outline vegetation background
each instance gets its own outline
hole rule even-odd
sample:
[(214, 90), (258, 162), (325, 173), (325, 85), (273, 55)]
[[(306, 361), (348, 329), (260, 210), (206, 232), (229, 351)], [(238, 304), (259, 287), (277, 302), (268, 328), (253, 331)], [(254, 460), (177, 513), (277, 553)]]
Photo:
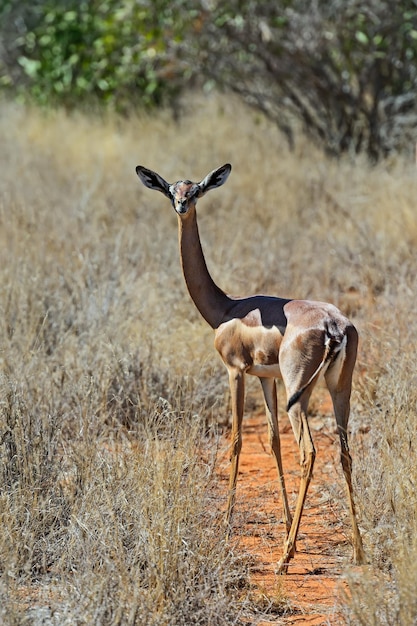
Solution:
[(128, 112), (144, 106), (151, 109), (166, 103), (179, 116), (180, 96), (192, 87), (209, 90), (215, 87), (236, 92), (246, 102), (274, 121), (292, 146), (298, 126), (332, 155), (363, 152), (375, 161), (395, 150), (410, 151), (417, 138), (417, 0), (330, 0), (268, 0), (261, 2), (254, 0), (78, 0), (2, 0), (0, 7), (0, 88), (47, 105), (53, 103), (75, 108), (97, 105)]
[[(0, 616), (3, 624), (254, 624), (262, 617), (248, 587), (248, 563), (222, 542), (220, 528), (224, 499), (213, 473), (222, 429), (227, 423), (227, 379), (213, 351), (211, 333), (191, 304), (179, 269), (175, 218), (162, 198), (139, 185), (133, 169), (140, 162), (172, 180), (187, 176), (196, 180), (227, 160), (234, 168), (228, 184), (199, 203), (201, 233), (209, 267), (217, 283), (233, 295), (258, 292), (331, 301), (341, 307), (359, 328), (361, 343), (352, 401), (351, 435), (358, 509), (369, 564), (357, 574), (346, 566), (350, 595), (343, 610), (346, 624), (415, 624), (417, 617), (417, 538), (416, 315), (417, 175), (414, 160), (414, 102), (389, 117), (399, 132), (396, 146), (370, 141), (370, 131), (343, 144), (318, 135), (297, 110), (283, 101), (287, 132), (281, 133), (272, 112), (249, 109), (238, 95), (220, 94), (194, 57), (184, 58), (190, 32), (180, 28), (185, 14), (200, 37), (202, 59), (205, 27), (223, 26), (212, 19), (218, 9), (230, 31), (239, 25), (238, 13), (231, 22), (218, 5), (205, 6), (206, 13), (184, 13), (184, 3), (119, 3), (120, 14), (111, 3), (2, 3), (1, 54), (4, 97), (0, 105), (1, 166), (0, 193), (0, 386)], [(401, 3), (406, 59), (415, 59), (415, 3)], [(284, 15), (303, 14), (303, 2), (279, 4)], [(415, 75), (398, 87), (398, 103), (415, 88)], [(135, 56), (124, 35), (140, 34)], [(355, 28), (355, 54), (368, 30)], [(78, 58), (67, 30), (86, 48)], [(117, 78), (123, 69), (135, 74), (135, 82)], [(71, 14), (78, 5), (94, 23)], [(59, 49), (76, 55), (68, 66)], [(233, 49), (246, 65), (249, 59), (237, 46)], [(257, 3), (242, 4), (250, 17)], [(257, 94), (241, 93), (253, 106)], [(227, 85), (227, 74), (220, 73), (222, 87)]]

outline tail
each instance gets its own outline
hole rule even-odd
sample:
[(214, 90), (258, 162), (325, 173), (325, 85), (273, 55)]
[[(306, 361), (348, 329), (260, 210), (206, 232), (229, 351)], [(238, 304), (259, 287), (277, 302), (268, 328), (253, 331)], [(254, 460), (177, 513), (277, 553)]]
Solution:
[(304, 385), (292, 395), (287, 404), (287, 411), (298, 401), (303, 394), (311, 385), (315, 384), (320, 374), (326, 366), (328, 366), (332, 360), (334, 360), (339, 353), (344, 347), (347, 341), (347, 336), (344, 334), (342, 339), (340, 335), (335, 337), (329, 334), (329, 329), (326, 328), (325, 348), (322, 360), (317, 368), (305, 385)]

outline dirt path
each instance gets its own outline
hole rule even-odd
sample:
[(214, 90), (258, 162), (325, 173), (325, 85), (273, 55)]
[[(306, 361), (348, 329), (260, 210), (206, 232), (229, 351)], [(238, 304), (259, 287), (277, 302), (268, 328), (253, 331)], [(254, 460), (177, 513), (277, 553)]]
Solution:
[[(315, 392), (319, 399), (316, 405), (317, 415), (309, 419), (317, 454), (313, 478), (308, 494), (297, 543), (297, 551), (286, 576), (276, 576), (274, 569), (281, 555), (284, 536), (281, 502), (274, 461), (269, 451), (266, 421), (263, 409), (244, 419), (243, 432), (243, 445), (239, 471), (234, 529), (237, 550), (250, 555), (252, 592), (264, 606), (282, 605), (282, 600), (288, 604), (288, 616), (274, 616), (272, 610), (262, 625), (277, 624), (284, 626), (305, 624), (312, 626), (326, 625), (337, 626), (343, 623), (338, 611), (344, 587), (341, 571), (350, 563), (351, 549), (348, 540), (350, 527), (344, 504), (344, 481), (339, 461), (339, 450), (333, 414), (327, 392), (320, 389)], [(294, 509), (299, 481), (299, 462), (298, 451), (288, 419), (281, 411), (280, 423), (282, 456), (291, 509)], [(227, 488), (229, 465), (226, 452), (221, 460), (219, 473)]]

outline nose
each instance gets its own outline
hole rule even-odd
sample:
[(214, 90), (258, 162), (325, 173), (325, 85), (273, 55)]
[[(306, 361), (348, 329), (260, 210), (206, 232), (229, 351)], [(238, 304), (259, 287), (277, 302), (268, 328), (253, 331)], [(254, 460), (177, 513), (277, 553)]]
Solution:
[(178, 201), (176, 209), (178, 213), (183, 214), (187, 212), (187, 199), (183, 199)]

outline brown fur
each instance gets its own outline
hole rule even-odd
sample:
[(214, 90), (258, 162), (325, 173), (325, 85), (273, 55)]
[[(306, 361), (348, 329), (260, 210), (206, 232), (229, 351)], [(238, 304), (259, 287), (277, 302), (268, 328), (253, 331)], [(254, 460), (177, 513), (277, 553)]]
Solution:
[[(232, 408), (231, 467), (226, 521), (229, 533), (234, 505), (240, 452), (242, 444), (242, 423), (244, 407), (245, 373), (258, 376), (263, 390), (272, 450), (275, 457), (282, 497), (287, 534), (282, 558), (278, 565), (278, 572), (284, 572), (294, 554), (298, 530), (315, 460), (315, 451), (307, 419), (308, 401), (318, 378), (323, 374), (331, 395), (340, 437), (342, 466), (346, 480), (353, 533), (354, 559), (358, 563), (364, 560), (362, 542), (357, 523), (352, 491), (351, 464), (347, 436), (352, 376), (356, 358), (358, 337), (356, 330), (349, 320), (332, 304), (303, 300), (292, 300), (260, 295), (243, 298), (230, 298), (214, 283), (207, 269), (198, 232), (196, 208), (197, 199), (209, 190), (223, 185), (231, 170), (231, 166), (227, 164), (209, 173), (199, 184), (185, 181), (170, 185), (156, 173), (139, 166), (136, 171), (144, 184), (163, 193), (170, 199), (178, 215), (180, 253), (184, 276), (190, 295), (201, 314), (215, 331), (214, 344), (228, 371)], [(300, 452), (301, 478), (294, 516), (290, 514), (280, 452), (276, 388), (275, 378), (281, 376), (286, 390), (289, 417)]]

